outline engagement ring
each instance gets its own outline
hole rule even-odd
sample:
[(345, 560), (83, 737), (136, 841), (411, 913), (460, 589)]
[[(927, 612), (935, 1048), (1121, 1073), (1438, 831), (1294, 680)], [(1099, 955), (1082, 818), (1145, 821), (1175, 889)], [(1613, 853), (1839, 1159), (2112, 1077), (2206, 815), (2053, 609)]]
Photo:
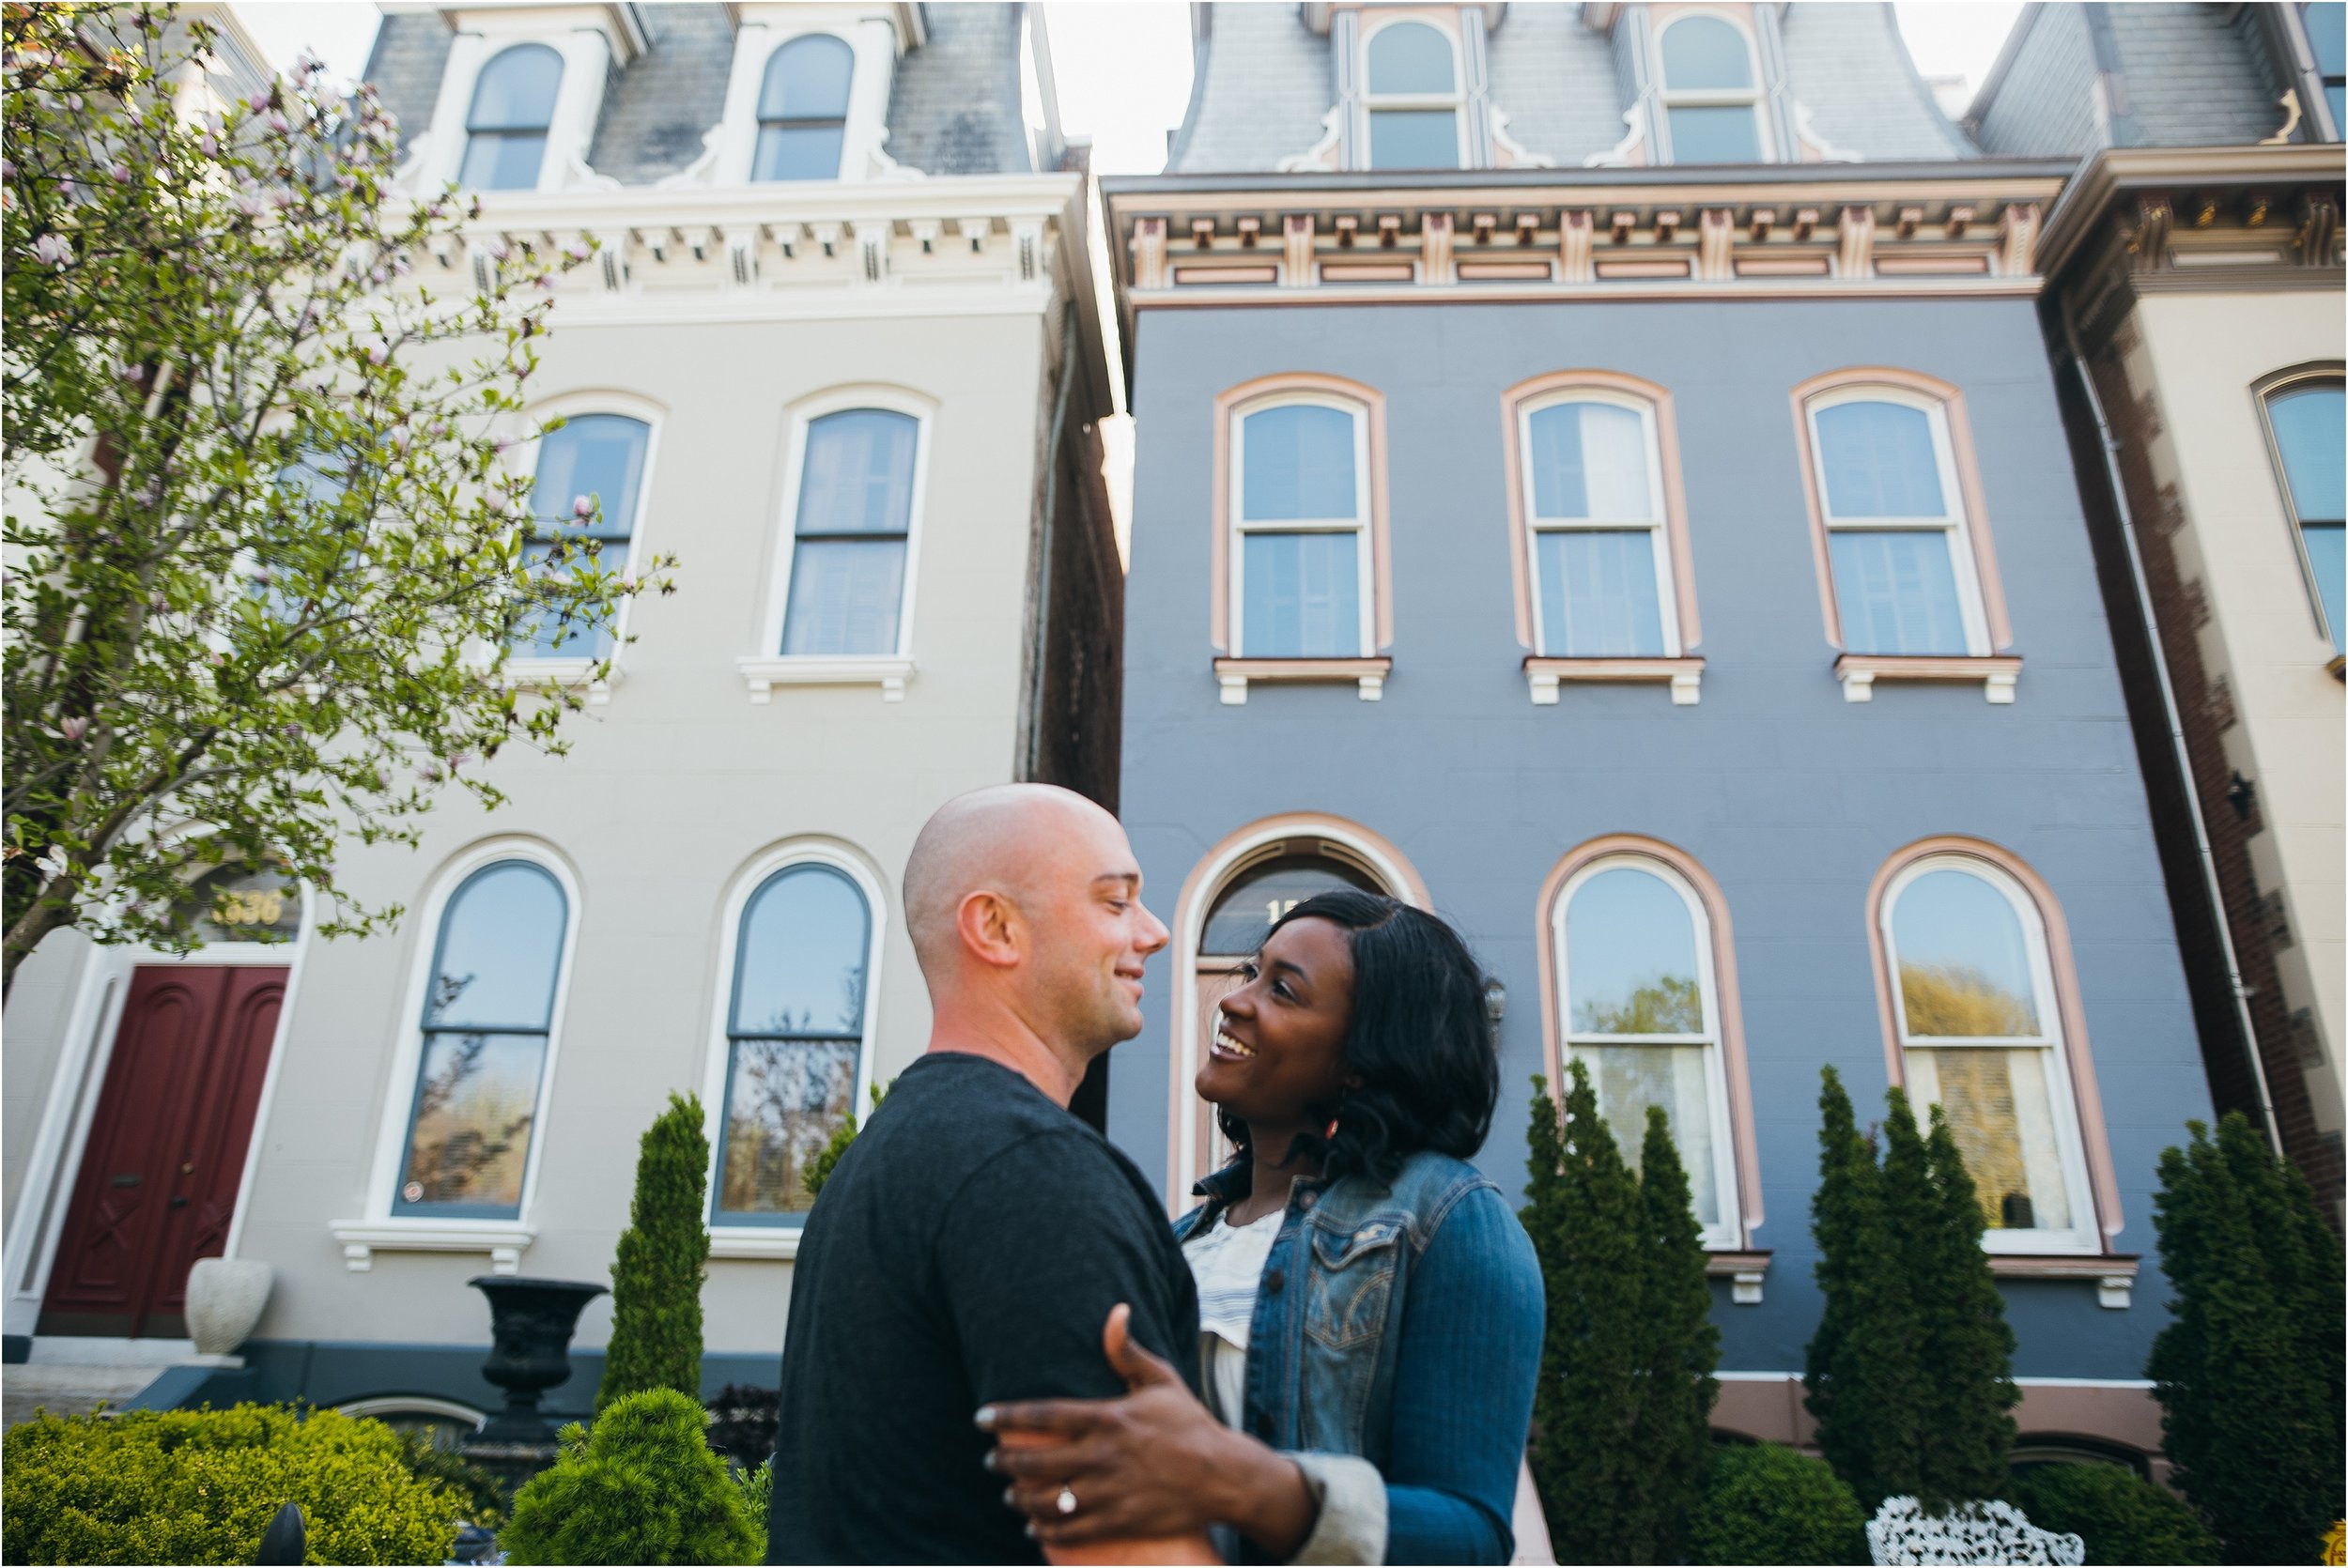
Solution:
[(1077, 1510), (1078, 1501), (1072, 1488), (1064, 1486), (1058, 1495), (1056, 1504), (1058, 1512), (1063, 1515), (1073, 1514)]

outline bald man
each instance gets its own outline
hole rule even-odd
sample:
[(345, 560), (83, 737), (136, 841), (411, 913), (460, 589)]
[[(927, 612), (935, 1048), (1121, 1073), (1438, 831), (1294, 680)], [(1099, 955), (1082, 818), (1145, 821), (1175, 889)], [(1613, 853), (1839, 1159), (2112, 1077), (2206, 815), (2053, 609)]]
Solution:
[(902, 1074), (824, 1186), (797, 1251), (785, 1346), (767, 1562), (1039, 1562), (1040, 1552), (982, 1463), (992, 1441), (972, 1424), (982, 1404), (1043, 1396), (1106, 1397), (1126, 1391), (1102, 1353), (1103, 1324), (1116, 1302), (1132, 1304), (1131, 1336), (1198, 1384), (1196, 1286), (1151, 1188), (1132, 1162), (1066, 1108), (1090, 1060), (1140, 1031), (1144, 961), (1167, 943), (1167, 930), (1140, 903), (1141, 874), (1121, 827), (1094, 803), (1050, 786), (1011, 784), (952, 799), (921, 830), (907, 862), (903, 898), (910, 936), (934, 1004), (928, 1052)]

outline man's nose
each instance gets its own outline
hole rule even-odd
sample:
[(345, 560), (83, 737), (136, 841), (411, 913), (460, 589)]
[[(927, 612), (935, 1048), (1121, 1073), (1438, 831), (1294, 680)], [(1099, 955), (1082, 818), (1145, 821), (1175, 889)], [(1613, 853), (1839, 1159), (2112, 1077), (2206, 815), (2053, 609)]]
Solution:
[(1166, 945), (1170, 938), (1169, 929), (1143, 905), (1138, 907), (1143, 919), (1143, 931), (1135, 945), (1145, 954), (1156, 953)]

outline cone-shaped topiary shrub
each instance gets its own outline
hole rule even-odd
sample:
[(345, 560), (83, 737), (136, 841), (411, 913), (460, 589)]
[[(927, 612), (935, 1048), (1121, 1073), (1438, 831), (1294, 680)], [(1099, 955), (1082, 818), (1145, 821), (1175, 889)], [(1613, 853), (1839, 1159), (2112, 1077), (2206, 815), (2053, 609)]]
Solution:
[(666, 1387), (697, 1400), (703, 1333), (701, 1291), (710, 1245), (703, 1214), (710, 1151), (698, 1098), (671, 1095), (668, 1110), (642, 1135), (629, 1227), (620, 1236), (613, 1268), (613, 1324), (595, 1407), (599, 1413), (624, 1394)]
[(2039, 1529), (2082, 1536), (2089, 1563), (2216, 1564), (2220, 1560), (2217, 1542), (2188, 1505), (2168, 1490), (2110, 1464), (2047, 1464), (2030, 1466), (2015, 1473), (2006, 1496)]
[(1857, 1564), (1870, 1561), (1864, 1516), (1852, 1491), (1827, 1464), (1780, 1444), (1718, 1444), (1690, 1528), (1688, 1561), (1698, 1564)]
[(575, 1423), (564, 1429), (564, 1452), (553, 1467), (529, 1481), (518, 1492), (499, 1543), (513, 1564), (747, 1564), (763, 1556), (764, 1542), (723, 1460), (704, 1442), (705, 1414), (699, 1403), (672, 1389), (635, 1392), (613, 1402), (596, 1420), (591, 1435)]

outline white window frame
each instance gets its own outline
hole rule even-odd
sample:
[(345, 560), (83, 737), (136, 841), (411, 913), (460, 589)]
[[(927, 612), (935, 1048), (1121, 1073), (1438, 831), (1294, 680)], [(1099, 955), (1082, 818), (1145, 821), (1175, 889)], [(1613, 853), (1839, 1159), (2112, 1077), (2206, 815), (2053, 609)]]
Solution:
[[(345, 1246), (347, 1267), (365, 1272), (371, 1250), (449, 1252), (488, 1251), (497, 1273), (517, 1273), (519, 1255), (534, 1238), (533, 1204), (548, 1135), (552, 1092), (563, 1043), (583, 906), (579, 879), (566, 859), (542, 839), (502, 836), (477, 843), (445, 862), (437, 872), (412, 929), (414, 943), (391, 1061), (363, 1220), (335, 1222), (332, 1229)], [(444, 920), (453, 898), (474, 872), (508, 859), (527, 862), (551, 874), (565, 897), (565, 925), (549, 1017), (545, 1053), (517, 1215), (512, 1220), (397, 1216), (392, 1203), (404, 1167), (424, 1038), (422, 1021)]]
[[(1602, 855), (1579, 869), (1559, 892), (1551, 909), (1551, 930), (1557, 991), (1555, 1005), (1565, 1060), (1570, 1063), (1578, 1052), (1612, 1046), (1701, 1047), (1705, 1049), (1707, 1109), (1712, 1123), (1718, 1222), (1703, 1227), (1703, 1246), (1713, 1253), (1739, 1250), (1744, 1233), (1737, 1189), (1738, 1160), (1735, 1126), (1730, 1114), (1711, 921), (1702, 899), (1675, 868), (1654, 856), (1629, 852)], [(1691, 918), (1707, 1030), (1693, 1034), (1603, 1035), (1574, 1030), (1570, 1004), (1570, 954), (1567, 928), (1572, 900), (1581, 888), (1599, 874), (1627, 869), (1657, 877), (1680, 899)], [(1613, 1128), (1618, 1142), (1634, 1144), (1644, 1136), (1644, 1128)]]
[[(1992, 654), (1979, 566), (1974, 554), (1965, 492), (1960, 485), (1945, 401), (1894, 385), (1870, 383), (1837, 387), (1806, 399), (1803, 407), (1822, 527), (1827, 532), (1827, 569), (1834, 589), (1837, 623), (1842, 623), (1840, 584), (1833, 581), (1832, 535), (1838, 531), (1938, 531), (1947, 537), (1968, 656), (1984, 657)], [(1853, 403), (1890, 403), (1914, 409), (1926, 415), (1944, 511), (1940, 515), (1919, 517), (1838, 516), (1833, 510), (1826, 462), (1827, 451), (1817, 416), (1826, 409)], [(1851, 639), (1851, 627), (1842, 625), (1842, 640), (1847, 652)]]
[[(1364, 169), (1375, 169), (1370, 130), (1374, 114), (1382, 111), (1448, 110), (1453, 115), (1457, 158), (1454, 167), (1462, 171), (1473, 167), (1467, 122), (1468, 96), (1465, 81), (1466, 64), (1460, 38), (1451, 18), (1436, 12), (1404, 11), (1382, 17), (1361, 32), (1359, 80), (1361, 84), (1361, 159)], [(1453, 88), (1448, 94), (1377, 94), (1370, 87), (1369, 57), (1372, 39), (1389, 28), (1412, 23), (1429, 27), (1444, 38), (1451, 51)]]
[[(606, 391), (582, 391), (548, 397), (526, 411), (524, 427), (537, 432), (551, 418), (573, 419), (595, 414), (610, 414), (635, 420), (646, 426), (646, 440), (627, 554), (619, 569), (626, 574), (638, 574), (648, 558), (644, 540), (651, 515), (654, 475), (666, 412), (661, 406), (634, 393)], [(503, 665), (504, 680), (511, 684), (552, 684), (568, 686), (586, 681), (605, 659), (593, 655), (546, 656), (509, 653)], [(622, 677), (634, 594), (623, 598), (611, 627), (613, 640), (608, 674), (590, 687), (590, 701), (603, 703)], [(529, 442), (531, 475), (533, 490), (544, 437), (534, 435)]]
[[(2102, 1250), (2062, 1013), (2054, 983), (2046, 921), (2033, 898), (2014, 877), (1989, 861), (1958, 853), (1924, 855), (1902, 868), (1887, 887), (1880, 905), (1880, 931), (1904, 1082), (1908, 1050), (2035, 1049), (2041, 1052), (2065, 1192), (2075, 1222), (2068, 1229), (1985, 1230), (1985, 1251), (2008, 1254), (2097, 1253)], [(1974, 876), (2002, 896), (2018, 918), (2027, 944), (2033, 1001), (2042, 1028), (2037, 1036), (1911, 1038), (1908, 1033), (1896, 934), (1897, 907), (1906, 889), (1923, 875), (1949, 870)], [(1922, 1102), (1913, 1107), (1922, 1127), (1927, 1111)]]
[[(480, 74), (491, 59), (512, 46), (535, 42), (553, 49), (563, 59), (563, 69), (534, 192), (555, 192), (593, 182), (586, 161), (598, 123), (610, 66), (632, 59), (641, 41), (620, 26), (614, 17), (628, 8), (602, 5), (466, 8), (449, 14), (457, 34), (450, 49), (426, 136), (417, 152), (411, 187), (418, 193), (436, 192), (457, 180), (470, 139), (467, 127)], [(511, 191), (481, 192), (490, 202), (525, 193)]]
[[(1676, 583), (1666, 508), (1656, 409), (1649, 400), (1605, 389), (1567, 387), (1526, 401), (1518, 409), (1519, 482), (1523, 499), (1527, 582), (1532, 585), (1531, 607), (1537, 650), (1542, 657), (1569, 656), (1550, 649), (1542, 608), (1539, 543), (1541, 534), (1580, 531), (1611, 532), (1645, 529), (1650, 534), (1664, 657), (1680, 657), (1683, 650), (1678, 622)], [(1584, 403), (1602, 404), (1633, 411), (1640, 417), (1645, 448), (1650, 516), (1641, 519), (1557, 518), (1541, 516), (1537, 510), (1532, 424), (1535, 414), (1558, 407)]]
[(704, 1223), (710, 1234), (713, 1257), (788, 1259), (796, 1257), (806, 1217), (805, 1212), (769, 1223), (715, 1222), (721, 1174), (718, 1168), (732, 1063), (730, 1024), (742, 922), (752, 896), (775, 875), (797, 866), (816, 865), (846, 875), (866, 899), (869, 917), (861, 1045), (850, 1112), (860, 1119), (869, 1114), (875, 1067), (883, 952), (892, 915), (879, 871), (860, 852), (841, 839), (808, 837), (775, 845), (753, 859), (734, 878), (725, 896), (706, 1039), (702, 1099), (710, 1151)]
[[(872, 5), (824, 5), (749, 0), (734, 8), (740, 13), (724, 107), (708, 142), (715, 156), (712, 183), (730, 186), (749, 184), (759, 130), (757, 108), (767, 68), (780, 48), (801, 38), (822, 33), (849, 44), (853, 56), (849, 99), (837, 181), (870, 180), (894, 166), (883, 150), (888, 94), (897, 59), (905, 48), (893, 14), (901, 8)], [(826, 181), (790, 181), (787, 185), (820, 188)]]
[[(1314, 391), (1293, 390), (1272, 392), (1238, 405), (1230, 412), (1228, 475), (1229, 492), (1228, 598), (1228, 622), (1232, 657), (1276, 657), (1251, 653), (1244, 646), (1245, 541), (1250, 533), (1352, 532), (1356, 538), (1358, 645), (1355, 652), (1301, 657), (1373, 657), (1376, 653), (1377, 613), (1369, 444), (1369, 408), (1351, 399)], [(1315, 406), (1344, 413), (1352, 420), (1353, 434), (1355, 514), (1350, 517), (1248, 519), (1245, 510), (1244, 424), (1250, 417), (1284, 406)]]
[[(1655, 71), (1667, 139), (1671, 109), (1746, 106), (1753, 113), (1760, 163), (1778, 162), (1760, 55), (1752, 28), (1744, 19), (1730, 12), (1712, 8), (1693, 8), (1673, 13), (1655, 33)], [(1721, 21), (1735, 29), (1745, 44), (1750, 85), (1744, 88), (1674, 89), (1665, 64), (1664, 38), (1678, 23), (1699, 17)], [(1676, 146), (1672, 147), (1672, 162), (1681, 161)]]
[[(791, 406), (786, 464), (774, 555), (758, 631), (757, 652), (736, 659), (753, 702), (766, 703), (774, 684), (878, 684), (885, 700), (900, 701), (914, 672), (914, 628), (936, 402), (902, 387), (866, 384), (829, 389)], [(909, 416), (918, 423), (897, 644), (884, 654), (784, 654), (780, 652), (787, 615), (807, 444), (811, 424), (828, 415), (868, 407)]]
[(2341, 388), (2344, 382), (2343, 371), (2338, 365), (2281, 373), (2263, 379), (2254, 387), (2261, 426), (2266, 443), (2278, 500), (2290, 530), (2294, 553), (2299, 567), (2316, 631), (2328, 648), (2338, 629), (2330, 626), (2316, 572), (2305, 544), (2306, 520), (2301, 517), (2284, 460), (2284, 453), (2272, 419), (2272, 403), (2278, 398), (2324, 387)]

